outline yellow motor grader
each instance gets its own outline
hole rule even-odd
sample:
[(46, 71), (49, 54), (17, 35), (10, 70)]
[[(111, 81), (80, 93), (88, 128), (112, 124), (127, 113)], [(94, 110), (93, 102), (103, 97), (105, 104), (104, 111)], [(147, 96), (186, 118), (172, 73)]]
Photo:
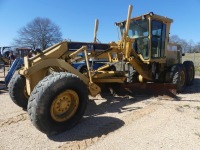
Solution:
[[(54, 134), (62, 132), (75, 126), (84, 114), (87, 104), (89, 95), (94, 96), (101, 93), (103, 84), (108, 84), (128, 85), (136, 83), (153, 83), (174, 84), (177, 88), (177, 92), (181, 92), (186, 85), (191, 85), (194, 79), (194, 66), (193, 62), (189, 61), (182, 62), (182, 51), (180, 46), (175, 44), (169, 43), (169, 37), (170, 25), (174, 20), (157, 15), (151, 12), (131, 19), (132, 6), (130, 4), (126, 21), (116, 23), (120, 30), (121, 34), (121, 40), (117, 42), (113, 42), (106, 44), (94, 42), (90, 43), (80, 42), (61, 42), (45, 50), (30, 58), (24, 57), (24, 65), (12, 79), (9, 86), (9, 91), (12, 101), (21, 107), (27, 110), (31, 120), (35, 127), (45, 134)], [(90, 59), (106, 59), (107, 63), (95, 70), (91, 68)], [(81, 72), (73, 67), (73, 63), (85, 61), (87, 68), (86, 72)], [(126, 65), (128, 69), (128, 73), (124, 66), (116, 70), (109, 69), (113, 65), (117, 66)], [(83, 57), (78, 57), (81, 53)]]

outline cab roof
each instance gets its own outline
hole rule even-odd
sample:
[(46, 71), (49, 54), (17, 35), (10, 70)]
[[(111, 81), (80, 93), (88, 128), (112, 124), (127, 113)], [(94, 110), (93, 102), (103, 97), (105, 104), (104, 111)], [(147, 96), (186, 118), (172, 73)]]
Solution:
[[(143, 15), (132, 18), (130, 19), (133, 20), (137, 20), (147, 18), (151, 18), (157, 20), (159, 20), (166, 23), (172, 23), (173, 21), (174, 20), (166, 17), (155, 14), (152, 12), (148, 12), (150, 13), (143, 14)], [(118, 26), (119, 26), (126, 23), (127, 20), (123, 20), (125, 21), (114, 23)]]

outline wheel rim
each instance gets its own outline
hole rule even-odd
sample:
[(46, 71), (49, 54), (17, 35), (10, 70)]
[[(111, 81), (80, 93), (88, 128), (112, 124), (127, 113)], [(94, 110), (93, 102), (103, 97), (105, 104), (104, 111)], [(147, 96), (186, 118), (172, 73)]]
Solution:
[(57, 96), (54, 100), (51, 106), (51, 115), (53, 119), (54, 120), (58, 122), (63, 122), (69, 120), (76, 112), (78, 108), (79, 102), (79, 97), (77, 93), (75, 91), (71, 90), (66, 90)]
[(180, 76), (180, 86), (184, 86), (185, 84), (185, 72), (183, 71), (181, 71)]

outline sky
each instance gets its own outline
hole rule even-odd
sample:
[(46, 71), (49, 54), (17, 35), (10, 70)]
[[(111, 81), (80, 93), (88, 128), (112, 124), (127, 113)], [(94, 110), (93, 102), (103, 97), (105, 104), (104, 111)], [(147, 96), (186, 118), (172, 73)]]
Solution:
[(0, 0), (0, 46), (12, 46), (14, 40), (18, 35), (18, 31), (32, 21), (37, 17), (48, 18), (59, 27), (62, 34), (62, 38), (68, 40), (84, 42), (92, 42), (94, 29), (95, 19), (99, 19), (99, 28), (97, 38), (102, 43), (107, 43), (113, 41), (118, 41), (118, 34), (117, 27), (113, 24), (116, 22), (124, 21), (127, 17), (128, 5), (133, 5), (132, 17), (138, 16), (149, 12), (153, 12), (158, 15), (165, 16), (174, 20), (174, 21), (171, 27), (170, 35), (178, 35), (182, 39), (189, 41), (194, 41), (194, 43), (200, 42), (200, 1), (198, 0), (136, 0), (66, 0)]

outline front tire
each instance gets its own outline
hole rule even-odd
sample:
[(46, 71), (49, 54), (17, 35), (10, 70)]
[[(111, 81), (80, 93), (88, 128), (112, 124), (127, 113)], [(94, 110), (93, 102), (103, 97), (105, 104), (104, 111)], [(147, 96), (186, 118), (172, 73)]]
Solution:
[(10, 96), (13, 102), (20, 107), (24, 108), (22, 109), (27, 109), (28, 99), (29, 96), (28, 95), (26, 89), (26, 84), (25, 77), (19, 74), (14, 74), (14, 75), (11, 80), (8, 87), (9, 93)]
[(46, 77), (38, 83), (32, 92), (29, 99), (28, 108), (28, 113), (34, 126), (42, 132), (48, 135), (57, 134), (71, 128), (75, 126), (82, 117), (85, 111), (87, 105), (88, 97), (88, 90), (85, 84), (76, 76), (70, 73), (61, 72), (59, 73), (54, 73)]

